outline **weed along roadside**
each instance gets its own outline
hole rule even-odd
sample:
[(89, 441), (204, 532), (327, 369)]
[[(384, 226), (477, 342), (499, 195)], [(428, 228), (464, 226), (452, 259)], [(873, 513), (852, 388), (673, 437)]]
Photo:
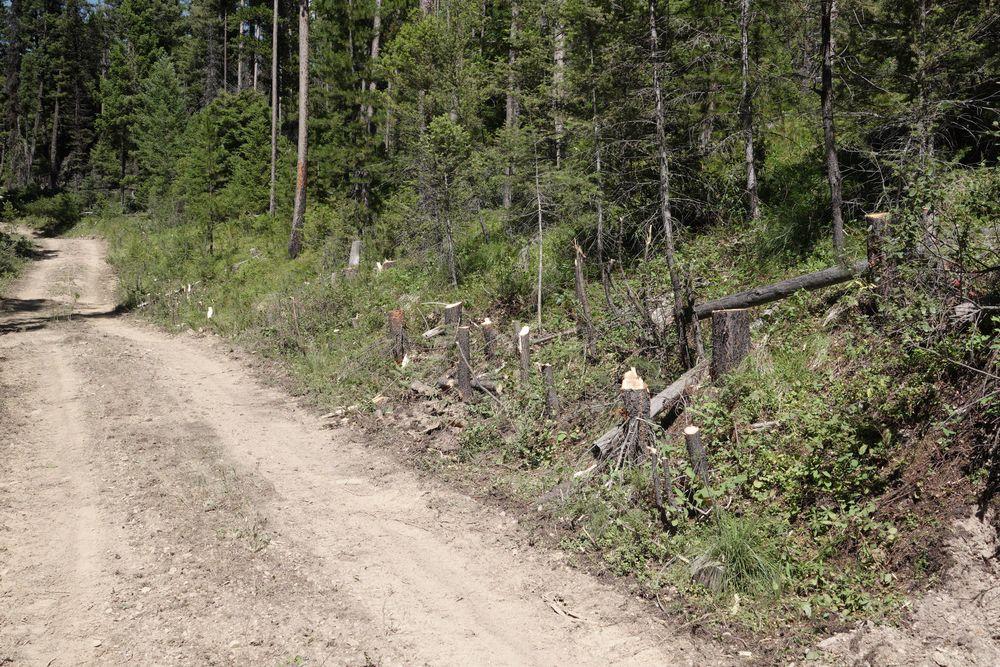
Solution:
[[(567, 561), (594, 573), (612, 575), (670, 619), (719, 637), (730, 632), (757, 654), (786, 655), (811, 648), (812, 637), (854, 627), (855, 621), (899, 622), (907, 600), (947, 573), (949, 528), (974, 502), (973, 486), (956, 484), (971, 458), (951, 460), (948, 481), (922, 478), (919, 468), (946, 442), (942, 424), (927, 426), (930, 414), (945, 416), (943, 398), (964, 385), (943, 355), (972, 331), (941, 331), (935, 355), (924, 338), (905, 360), (888, 340), (880, 345), (871, 333), (891, 317), (903, 317), (868, 306), (872, 275), (864, 265), (839, 273), (824, 271), (704, 301), (723, 310), (690, 309), (708, 322), (705, 349), (688, 370), (652, 364), (620, 340), (626, 326), (642, 341), (646, 321), (616, 321), (610, 309), (593, 308), (596, 352), (589, 356), (587, 327), (572, 326), (580, 305), (575, 295), (547, 313), (539, 333), (472, 292), (436, 291), (418, 266), (400, 260), (385, 268), (362, 253), (354, 269), (324, 281), (304, 260), (292, 265), (269, 251), (266, 235), (246, 240), (201, 272), (203, 280), (189, 290), (190, 271), (159, 249), (177, 247), (176, 232), (156, 232), (144, 218), (102, 219), (80, 233), (107, 233), (125, 299), (143, 306), (136, 311), (175, 330), (210, 329), (284, 365), (296, 390), (307, 393), (332, 422), (354, 423), (408, 462), (520, 517), (536, 541), (564, 551)], [(518, 334), (507, 342), (495, 332), (507, 328)]]
[(601, 0), (272, 0), (61, 2), (13, 0), (0, 6), (0, 294), (0, 509), (0, 535), (25, 535), (0, 548), (16, 567), (1, 565), (0, 662), (138, 662), (256, 664), (555, 664), (1000, 665), (1000, 512), (1000, 143), (1000, 6), (995, 2), (608, 2)]

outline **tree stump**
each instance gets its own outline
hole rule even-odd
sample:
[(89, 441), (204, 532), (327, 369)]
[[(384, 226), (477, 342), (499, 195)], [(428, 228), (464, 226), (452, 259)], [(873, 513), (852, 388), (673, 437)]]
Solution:
[(872, 213), (864, 216), (869, 224), (867, 243), (867, 258), (868, 262), (867, 273), (868, 278), (875, 286), (875, 293), (883, 299), (888, 297), (890, 288), (894, 280), (894, 267), (886, 247), (891, 221), (891, 213)]
[(462, 301), (445, 305), (444, 314), (444, 324), (447, 326), (460, 326), (462, 321)]
[(406, 353), (406, 345), (404, 329), (404, 315), (403, 310), (398, 308), (389, 312), (387, 317), (389, 345), (390, 353), (396, 363), (401, 363)]
[(456, 336), (456, 341), (459, 357), (458, 361), (457, 384), (460, 395), (463, 401), (470, 401), (473, 396), (472, 374), (470, 354), (470, 334), (468, 326), (458, 326)]
[(545, 416), (551, 419), (559, 415), (559, 402), (554, 383), (553, 370), (551, 364), (542, 364), (541, 371), (546, 393)]
[(583, 268), (585, 256), (580, 246), (574, 241), (575, 254), (574, 267), (576, 296), (580, 306), (580, 310), (577, 323), (579, 336), (584, 340), (586, 357), (591, 359), (596, 356), (596, 337), (586, 290), (586, 283)]
[(349, 253), (348, 265), (344, 272), (346, 277), (355, 277), (358, 272), (360, 264), (361, 252), (362, 245), (360, 240), (353, 240)]
[(517, 348), (519, 353), (520, 367), (520, 379), (523, 384), (528, 384), (530, 377), (530, 330), (528, 326), (523, 326), (518, 333)]
[(497, 338), (497, 332), (490, 318), (488, 317), (483, 320), (481, 327), (484, 346), (484, 350), (486, 358), (489, 362), (493, 362), (496, 358)]
[(688, 455), (693, 470), (696, 477), (704, 486), (708, 486), (708, 465), (706, 453), (701, 441), (700, 429), (696, 426), (691, 425), (684, 429), (685, 442)]
[(625, 426), (622, 456), (623, 460), (637, 461), (644, 455), (652, 451), (654, 441), (652, 425), (649, 420), (650, 408), (650, 395), (647, 385), (633, 368), (624, 374), (621, 388), (623, 402), (628, 421)]
[(716, 380), (732, 370), (739, 365), (749, 352), (750, 346), (750, 326), (749, 309), (735, 309), (733, 310), (720, 310), (712, 312), (712, 357), (710, 367), (711, 379)]

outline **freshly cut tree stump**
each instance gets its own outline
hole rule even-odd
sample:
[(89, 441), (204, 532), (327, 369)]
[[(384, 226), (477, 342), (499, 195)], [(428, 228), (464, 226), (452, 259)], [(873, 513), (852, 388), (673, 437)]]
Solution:
[(520, 365), (520, 379), (523, 384), (528, 384), (530, 377), (530, 328), (527, 326), (523, 326), (518, 333), (517, 343)]
[(395, 309), (390, 311), (387, 318), (389, 343), (390, 353), (396, 363), (401, 363), (405, 357), (406, 351), (406, 345), (404, 329), (404, 314), (402, 309)]
[(545, 413), (548, 418), (555, 418), (559, 412), (559, 402), (554, 383), (552, 364), (542, 364), (541, 370), (546, 393), (546, 406)]
[(357, 275), (360, 266), (361, 252), (362, 245), (360, 240), (354, 240), (352, 243), (349, 254), (348, 265), (344, 272), (345, 276), (353, 278)]
[(492, 321), (488, 316), (482, 322), (481, 327), (483, 338), (485, 356), (489, 362), (493, 362), (496, 358), (497, 338), (497, 333)]
[(470, 354), (470, 334), (468, 326), (460, 326), (457, 330), (456, 340), (459, 356), (458, 362), (457, 383), (459, 393), (463, 401), (468, 401), (472, 399), (473, 395), (472, 372)]
[[(706, 370), (706, 365), (700, 364), (686, 372), (665, 389), (652, 397), (650, 403), (649, 419), (656, 420), (660, 415), (673, 409), (690, 389), (695, 386), (702, 380)], [(606, 432), (597, 439), (591, 447), (591, 453), (597, 460), (602, 460), (608, 457), (613, 450), (616, 442), (622, 431), (623, 427), (619, 425)]]
[(619, 465), (625, 461), (634, 462), (639, 460), (645, 455), (653, 450), (654, 440), (652, 425), (649, 420), (650, 406), (650, 394), (646, 384), (633, 367), (624, 375), (621, 387), (623, 403), (627, 417), (627, 421), (623, 428), (623, 436), (618, 458)]
[(867, 244), (867, 275), (869, 279), (875, 286), (875, 292), (883, 299), (887, 298), (895, 277), (895, 268), (885, 247), (889, 234), (891, 219), (891, 213), (872, 213), (865, 216), (869, 226)]
[(740, 364), (750, 351), (750, 323), (749, 310), (743, 309), (721, 310), (712, 312), (712, 357), (710, 367), (710, 375), (713, 380), (717, 380)]
[(462, 302), (456, 302), (445, 306), (444, 313), (444, 324), (447, 326), (457, 326), (461, 325), (462, 319)]
[(708, 486), (708, 465), (706, 453), (701, 441), (700, 429), (696, 426), (692, 425), (684, 428), (685, 441), (687, 452), (695, 475), (703, 485)]

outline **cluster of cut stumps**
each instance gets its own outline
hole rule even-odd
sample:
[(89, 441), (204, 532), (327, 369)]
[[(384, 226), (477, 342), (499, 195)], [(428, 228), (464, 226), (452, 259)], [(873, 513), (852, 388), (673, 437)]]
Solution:
[[(785, 298), (801, 290), (813, 290), (848, 281), (864, 274), (883, 292), (894, 274), (883, 248), (890, 218), (887, 214), (869, 214), (868, 258), (851, 264), (843, 264), (698, 304), (692, 303), (688, 310), (689, 332), (699, 320), (711, 319), (711, 348), (710, 358), (695, 357), (690, 368), (661, 392), (651, 396), (646, 383), (633, 368), (625, 373), (620, 389), (624, 412), (622, 422), (596, 439), (590, 451), (601, 465), (616, 469), (650, 460), (657, 505), (673, 496), (672, 472), (655, 445), (655, 428), (663, 420), (675, 420), (683, 408), (684, 400), (708, 377), (717, 380), (738, 366), (748, 354), (751, 345), (749, 309)], [(463, 322), (461, 302), (444, 305), (442, 324), (423, 333), (427, 340), (445, 333), (453, 335), (458, 355), (458, 365), (454, 380), (446, 377), (439, 382), (440, 386), (455, 387), (463, 401), (471, 401), (477, 389), (491, 394), (495, 388), (491, 382), (476, 377), (471, 363), (470, 326)], [(596, 356), (596, 336), (591, 317), (583, 268), (584, 254), (575, 243), (575, 289), (578, 302), (577, 333), (583, 342), (588, 357)], [(515, 321), (512, 343), (518, 359), (521, 382), (527, 383), (531, 374), (531, 346), (559, 336), (566, 332), (532, 338), (530, 328)], [(708, 460), (698, 426), (691, 424), (684, 429), (686, 448), (695, 477), (705, 486), (709, 483)], [(396, 309), (388, 314), (388, 331), (391, 354), (397, 363), (405, 363), (407, 348), (402, 309)], [(551, 365), (545, 364), (539, 367), (546, 395), (546, 415), (554, 418), (559, 409)], [(493, 361), (498, 355), (498, 335), (492, 321), (488, 317), (478, 324), (487, 360)], [(359, 259), (359, 245), (352, 245), (351, 264), (355, 272)]]

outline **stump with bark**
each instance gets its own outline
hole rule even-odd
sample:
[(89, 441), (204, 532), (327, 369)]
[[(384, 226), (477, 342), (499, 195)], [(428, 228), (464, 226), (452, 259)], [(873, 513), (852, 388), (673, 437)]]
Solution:
[(456, 379), (459, 393), (463, 401), (470, 401), (473, 396), (473, 383), (470, 353), (470, 332), (468, 326), (458, 326), (456, 336), (456, 343), (458, 351), (458, 370)]
[(456, 302), (451, 304), (446, 304), (444, 311), (444, 323), (446, 326), (455, 327), (461, 325), (462, 319), (462, 302)]
[(552, 419), (559, 415), (559, 402), (554, 383), (553, 370), (551, 364), (544, 364), (540, 367), (546, 394), (545, 411), (545, 417)]
[(481, 325), (483, 340), (485, 357), (489, 362), (493, 362), (496, 358), (497, 338), (497, 333), (492, 321), (488, 316), (483, 321)]
[(712, 312), (712, 355), (710, 369), (711, 379), (717, 380), (738, 366), (750, 351), (750, 324), (749, 309), (734, 309), (732, 310), (720, 310)]
[(708, 463), (706, 453), (701, 440), (700, 429), (696, 426), (692, 425), (684, 428), (685, 443), (689, 459), (696, 478), (706, 487), (708, 484)]
[(637, 463), (649, 456), (655, 460), (655, 440), (652, 423), (649, 418), (650, 412), (650, 394), (646, 384), (633, 367), (624, 375), (621, 387), (621, 393), (626, 417), (624, 423), (615, 430), (605, 452), (605, 463), (615, 468), (619, 468)]
[(891, 287), (895, 279), (895, 267), (890, 255), (886, 248), (890, 233), (891, 215), (887, 213), (872, 213), (865, 216), (869, 225), (867, 243), (867, 277), (875, 286), (875, 293), (882, 299), (887, 299)]
[(517, 349), (519, 354), (520, 378), (522, 384), (527, 385), (530, 378), (530, 328), (527, 326), (523, 326), (518, 333), (517, 342)]
[(404, 315), (403, 310), (398, 308), (389, 312), (387, 319), (388, 336), (390, 353), (396, 363), (401, 363), (405, 357), (406, 351), (406, 344), (404, 328)]
[(344, 272), (346, 277), (352, 278), (356, 276), (358, 272), (360, 264), (362, 244), (360, 240), (354, 240), (352, 243), (349, 254), (348, 265)]

